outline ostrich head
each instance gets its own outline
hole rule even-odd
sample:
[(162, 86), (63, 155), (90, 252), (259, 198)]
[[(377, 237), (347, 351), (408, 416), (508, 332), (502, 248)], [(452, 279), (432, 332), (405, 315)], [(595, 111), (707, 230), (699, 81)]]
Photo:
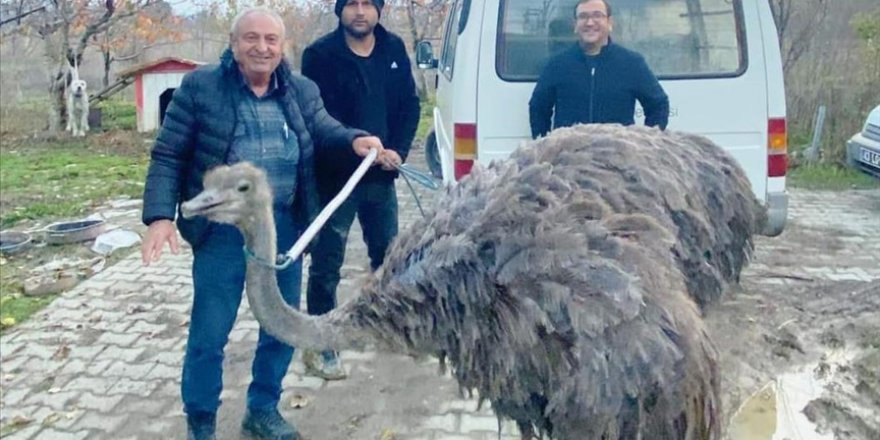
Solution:
[(260, 214), (270, 215), (272, 197), (271, 190), (264, 172), (250, 163), (243, 162), (230, 166), (222, 166), (214, 168), (206, 174), (204, 181), (204, 190), (197, 196), (181, 205), (181, 213), (185, 219), (197, 216), (203, 216), (212, 221), (234, 225), (244, 229), (253, 224)]

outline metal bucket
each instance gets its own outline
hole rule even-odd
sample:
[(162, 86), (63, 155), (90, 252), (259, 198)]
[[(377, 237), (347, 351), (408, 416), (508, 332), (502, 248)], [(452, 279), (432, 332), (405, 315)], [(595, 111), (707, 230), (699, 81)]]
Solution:
[(2, 231), (0, 234), (0, 253), (7, 255), (11, 255), (22, 251), (30, 247), (32, 239), (30, 235), (24, 232), (8, 231)]
[(82, 220), (70, 222), (60, 222), (49, 225), (43, 231), (45, 234), (44, 241), (49, 244), (66, 244), (92, 240), (105, 231), (106, 225), (105, 220)]

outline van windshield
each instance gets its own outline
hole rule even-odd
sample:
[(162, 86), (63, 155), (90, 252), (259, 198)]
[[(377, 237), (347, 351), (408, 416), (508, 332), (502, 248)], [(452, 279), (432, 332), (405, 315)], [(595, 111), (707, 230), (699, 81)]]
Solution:
[[(614, 26), (611, 36), (613, 41), (641, 53), (659, 79), (736, 76), (745, 70), (746, 62), (740, 0), (612, 0)], [(577, 0), (501, 0), (496, 56), (496, 70), (502, 79), (513, 81), (535, 81), (549, 57), (575, 44), (574, 23), (574, 10)]]

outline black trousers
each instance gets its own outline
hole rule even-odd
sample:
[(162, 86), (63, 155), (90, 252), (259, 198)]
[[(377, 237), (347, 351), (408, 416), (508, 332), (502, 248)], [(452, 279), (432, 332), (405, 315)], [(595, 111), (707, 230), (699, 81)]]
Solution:
[[(360, 223), (367, 248), (371, 269), (376, 270), (383, 263), (385, 254), (390, 244), (398, 232), (398, 205), (394, 182), (361, 182), (320, 231), (312, 250), (307, 291), (307, 304), (309, 314), (320, 315), (328, 312), (337, 306), (336, 290), (340, 280), (340, 270), (345, 258), (345, 250), (349, 232), (356, 215)], [(320, 188), (321, 198), (324, 205), (336, 195), (336, 191)]]

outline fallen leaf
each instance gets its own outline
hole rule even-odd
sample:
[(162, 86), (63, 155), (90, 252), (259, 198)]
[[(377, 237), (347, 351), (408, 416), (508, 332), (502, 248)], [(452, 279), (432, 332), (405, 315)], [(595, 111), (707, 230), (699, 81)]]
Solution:
[(61, 419), (61, 415), (57, 413), (52, 413), (43, 420), (42, 423), (43, 426), (48, 426), (52, 425)]
[(385, 428), (382, 432), (379, 438), (379, 440), (394, 440), (397, 438), (393, 431), (389, 428)]
[(10, 426), (16, 428), (20, 428), (25, 426), (33, 422), (33, 419), (22, 415), (17, 415), (11, 420)]
[(136, 306), (129, 307), (127, 311), (127, 314), (132, 315), (130, 314), (143, 313), (147, 311), (147, 309), (142, 305), (134, 305)]
[(102, 271), (105, 267), (106, 261), (103, 257), (98, 259), (94, 259), (90, 262), (92, 263), (87, 272), (87, 276), (90, 276)]
[(51, 359), (54, 360), (62, 360), (66, 359), (69, 355), (71, 350), (67, 344), (62, 345), (56, 350)]
[(290, 399), (290, 406), (297, 409), (304, 408), (309, 404), (310, 400), (308, 397), (300, 394), (294, 394)]
[(354, 429), (358, 428), (361, 424), (363, 420), (367, 418), (367, 414), (357, 414), (348, 419), (349, 427), (349, 428)]

